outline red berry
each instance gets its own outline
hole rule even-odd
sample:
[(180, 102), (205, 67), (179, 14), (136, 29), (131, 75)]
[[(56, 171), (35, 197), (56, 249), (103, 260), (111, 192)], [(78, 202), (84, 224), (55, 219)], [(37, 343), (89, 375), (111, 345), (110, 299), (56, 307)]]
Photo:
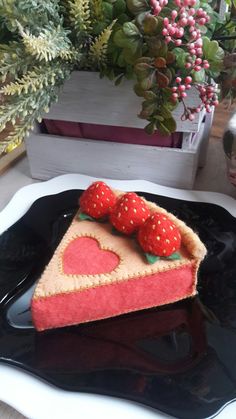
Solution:
[(190, 84), (192, 81), (192, 77), (191, 76), (187, 76), (185, 79), (185, 83), (188, 84)]
[(116, 197), (112, 190), (102, 181), (98, 181), (91, 184), (88, 189), (84, 191), (79, 200), (81, 211), (85, 213), (94, 218), (98, 219), (108, 215), (116, 202)]
[(146, 220), (150, 216), (150, 212), (144, 200), (135, 193), (130, 192), (125, 194), (120, 198), (118, 200), (110, 216), (110, 221), (113, 226), (119, 231), (123, 233), (128, 235), (134, 233)]
[(153, 254), (160, 257), (167, 257), (176, 252), (180, 249), (181, 242), (181, 238), (180, 233), (178, 229), (174, 223), (164, 214), (156, 212), (147, 219), (147, 220), (140, 228), (138, 232), (138, 241), (144, 252)]

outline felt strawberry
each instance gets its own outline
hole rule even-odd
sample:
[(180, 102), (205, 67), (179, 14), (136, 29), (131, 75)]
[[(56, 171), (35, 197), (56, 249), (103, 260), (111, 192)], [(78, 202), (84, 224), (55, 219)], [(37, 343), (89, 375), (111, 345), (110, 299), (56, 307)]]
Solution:
[(102, 181), (98, 181), (91, 184), (88, 189), (83, 192), (79, 200), (80, 210), (85, 214), (93, 218), (98, 219), (107, 216), (116, 202), (116, 197), (112, 190)]
[(144, 200), (135, 193), (130, 192), (125, 194), (119, 198), (111, 213), (110, 217), (110, 221), (113, 226), (119, 231), (123, 233), (128, 235), (134, 233), (146, 220), (150, 216), (150, 212)]
[[(140, 228), (138, 232), (138, 241), (144, 252), (150, 255), (154, 255), (158, 257), (169, 257), (175, 259), (180, 259), (179, 255), (176, 253), (180, 249), (181, 241), (181, 236), (179, 230), (173, 222), (166, 215), (161, 213), (155, 212), (147, 220)], [(171, 255), (176, 255), (172, 257)]]

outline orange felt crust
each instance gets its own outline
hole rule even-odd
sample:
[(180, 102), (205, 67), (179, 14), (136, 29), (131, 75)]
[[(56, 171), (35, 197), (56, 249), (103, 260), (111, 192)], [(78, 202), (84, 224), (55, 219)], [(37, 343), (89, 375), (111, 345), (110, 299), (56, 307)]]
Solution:
[(196, 293), (196, 262), (192, 261), (189, 264), (170, 271), (162, 272), (142, 277), (138, 277), (121, 282), (64, 293), (43, 297), (33, 298), (31, 307), (33, 320), (35, 326), (38, 331), (97, 320), (103, 318), (107, 318), (134, 311), (171, 303), (192, 296)]

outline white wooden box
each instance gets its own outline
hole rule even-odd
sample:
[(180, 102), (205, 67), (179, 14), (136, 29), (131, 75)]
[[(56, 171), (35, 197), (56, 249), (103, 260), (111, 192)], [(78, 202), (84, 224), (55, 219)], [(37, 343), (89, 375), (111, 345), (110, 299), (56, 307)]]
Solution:
[[(26, 140), (26, 144), (32, 177), (45, 180), (61, 174), (70, 173), (80, 173), (98, 177), (120, 179), (144, 179), (168, 186), (191, 189), (193, 185), (197, 169), (204, 161), (212, 118), (211, 114), (207, 115), (204, 123), (202, 122), (203, 114), (193, 123), (189, 121), (183, 122), (180, 117), (182, 110), (177, 108), (175, 115), (177, 123), (177, 130), (183, 132), (182, 149), (118, 143), (86, 139), (55, 136), (41, 133), (38, 125), (32, 135)], [(138, 128), (143, 128), (147, 123), (136, 116), (140, 109), (141, 99), (134, 94), (129, 82), (125, 82), (122, 86), (117, 87), (111, 82), (105, 79), (99, 79), (98, 73), (80, 72), (75, 72), (65, 85), (58, 102), (52, 106), (47, 118), (58, 120)], [(195, 104), (198, 99), (196, 95), (190, 99), (191, 106)]]

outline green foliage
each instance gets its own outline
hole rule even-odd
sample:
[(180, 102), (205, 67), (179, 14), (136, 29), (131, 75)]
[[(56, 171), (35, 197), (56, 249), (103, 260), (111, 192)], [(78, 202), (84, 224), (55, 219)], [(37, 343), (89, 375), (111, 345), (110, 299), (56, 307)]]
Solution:
[(31, 30), (37, 32), (38, 30), (46, 25), (52, 20), (56, 26), (61, 23), (61, 17), (59, 11), (59, 0), (0, 0), (0, 14), (1, 18), (6, 26), (10, 32), (18, 32), (17, 22), (19, 22), (23, 27), (27, 26)]
[(95, 38), (94, 42), (91, 45), (89, 51), (89, 56), (91, 63), (92, 67), (94, 67), (94, 65), (100, 69), (104, 66), (106, 65), (107, 57), (108, 42), (110, 38), (112, 31), (112, 27), (114, 26), (115, 22), (114, 20), (99, 36)]
[(226, 4), (229, 4), (227, 5), (232, 6), (232, 4), (235, 8), (236, 6), (236, 0), (225, 0)]
[[(182, 45), (176, 48), (173, 42), (167, 45), (162, 34), (164, 17), (170, 18), (171, 10), (176, 8), (175, 3), (169, 0), (168, 7), (164, 8), (158, 16), (152, 15), (149, 1), (143, 0), (127, 0), (127, 7), (133, 17), (123, 24), (115, 28), (112, 40), (116, 48), (115, 58), (121, 73), (126, 76), (130, 73), (130, 65), (136, 80), (134, 88), (136, 94), (144, 99), (139, 117), (148, 120), (146, 131), (151, 135), (157, 128), (163, 135), (168, 135), (176, 130), (176, 124), (171, 113), (180, 101), (184, 103), (184, 99), (180, 99), (174, 103), (171, 89), (175, 84), (175, 78), (177, 74), (183, 79), (187, 76), (191, 76), (196, 85), (208, 83), (212, 78), (217, 84), (224, 73), (225, 41), (220, 43), (214, 38), (216, 31), (224, 31), (225, 20), (221, 23), (216, 8), (216, 2), (210, 2), (206, 0), (198, 0), (194, 8), (203, 8), (211, 17), (211, 21), (205, 26), (199, 26), (204, 40), (202, 59), (208, 61), (210, 65), (209, 69), (203, 69), (197, 72), (192, 68), (188, 70), (186, 65), (191, 57), (187, 46), (191, 41), (191, 35), (187, 28), (184, 36)], [(187, 115), (189, 110), (184, 104), (184, 111)], [(231, 50), (236, 46), (235, 41), (232, 41)], [(119, 81), (119, 76), (115, 75)]]
[[(146, 130), (150, 135), (158, 129), (163, 135), (168, 135), (176, 130), (176, 124), (172, 114), (179, 101), (173, 102), (172, 89), (177, 74), (183, 78), (190, 74), (196, 84), (203, 84), (212, 78), (223, 86), (223, 96), (234, 95), (233, 82), (226, 84), (226, 80), (232, 80), (236, 78), (235, 70), (223, 69), (225, 55), (235, 50), (235, 19), (228, 13), (221, 23), (216, 8), (217, 1), (198, 0), (195, 7), (204, 9), (211, 17), (211, 22), (200, 29), (205, 35), (203, 45), (204, 59), (208, 60), (210, 68), (198, 72), (186, 69), (186, 64), (190, 58), (187, 46), (190, 41), (190, 33), (187, 29), (181, 46), (176, 47), (173, 42), (167, 45), (162, 34), (164, 17), (169, 17), (171, 12), (176, 6), (171, 0), (158, 16), (153, 15), (149, 0), (0, 0), (0, 74), (2, 102), (0, 108), (0, 132), (10, 123), (15, 127), (5, 141), (0, 143), (0, 153), (19, 143), (32, 127), (35, 119), (40, 120), (43, 114), (57, 98), (59, 89), (74, 68), (98, 71), (119, 85), (124, 77), (134, 80), (134, 92), (143, 99), (142, 108), (138, 117), (148, 120)], [(236, 0), (227, 3), (233, 4)]]
[(24, 47), (20, 42), (13, 41), (6, 44), (0, 44), (0, 76), (1, 82), (5, 82), (6, 78), (13, 79), (19, 75), (24, 74), (27, 70), (32, 64), (32, 58), (26, 52)]
[(50, 61), (56, 58), (62, 58), (69, 59), (72, 55), (72, 45), (68, 37), (68, 32), (60, 25), (56, 27), (51, 26), (43, 28), (40, 33), (36, 36), (31, 34), (28, 30), (24, 31), (23, 27), (18, 23), (19, 31), (22, 37), (22, 41), (25, 47), (25, 50), (28, 55), (34, 57), (40, 61)]
[(0, 47), (0, 78), (3, 85), (1, 89), (2, 100), (0, 108), (0, 131), (4, 130), (9, 121), (15, 128), (5, 140), (0, 143), (0, 153), (12, 148), (22, 140), (32, 127), (35, 119), (39, 120), (44, 112), (49, 109), (51, 102), (57, 98), (58, 89), (69, 75), (78, 59), (78, 53), (74, 48), (69, 37), (70, 32), (63, 26), (63, 15), (60, 11), (58, 0), (0, 0), (0, 8), (2, 35)]
[(74, 30), (77, 37), (80, 37), (80, 32), (87, 31), (88, 33), (91, 29), (91, 22), (90, 1), (88, 0), (70, 0), (72, 1), (68, 1), (69, 13), (69, 18), (72, 28), (72, 30)]

